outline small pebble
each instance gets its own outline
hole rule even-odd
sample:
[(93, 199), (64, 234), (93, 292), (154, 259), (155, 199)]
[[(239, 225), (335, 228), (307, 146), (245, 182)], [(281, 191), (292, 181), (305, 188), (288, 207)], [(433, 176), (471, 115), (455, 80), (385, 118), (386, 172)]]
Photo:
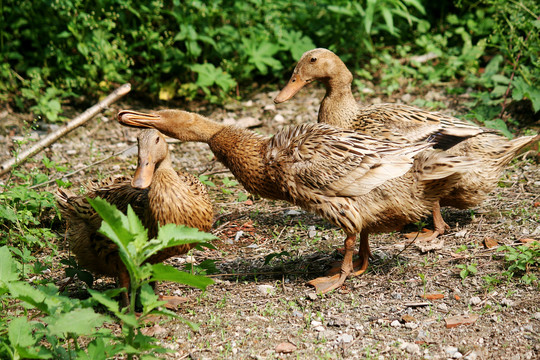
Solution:
[(400, 349), (404, 350), (409, 353), (412, 354), (419, 354), (420, 352), (420, 347), (418, 344), (405, 342), (406, 343), (404, 343), (400, 345)]
[(346, 334), (344, 334), (340, 336), (341, 342), (346, 343), (351, 343), (354, 339), (352, 335)]
[(397, 320), (393, 320), (395, 321), (392, 321), (390, 325), (393, 327), (400, 327), (401, 325), (401, 323)]
[(322, 324), (322, 322), (314, 320), (312, 320), (311, 325), (311, 326), (315, 327), (323, 325)]
[(437, 305), (437, 308), (441, 310), (442, 311), (446, 311), (444, 312), (448, 311), (448, 307), (445, 303), (441, 303)]
[(280, 114), (276, 114), (276, 115), (273, 119), (273, 121), (280, 123), (284, 122), (285, 120), (284, 116)]
[(325, 330), (326, 329), (322, 326), (317, 326), (312, 329), (318, 332), (324, 332)]
[(537, 312), (533, 314), (533, 318), (540, 321), (540, 312)]
[(418, 326), (418, 324), (413, 322), (408, 322), (407, 324), (406, 322), (404, 326), (409, 329), (416, 329)]
[(273, 295), (275, 292), (275, 287), (274, 287), (270, 285), (259, 285), (258, 284), (257, 289), (261, 294), (266, 295)]
[(501, 301), (501, 305), (503, 305), (509, 307), (513, 306), (514, 302), (512, 300), (505, 298)]
[(469, 303), (471, 305), (475, 306), (481, 303), (481, 301), (480, 297), (475, 296), (475, 297), (470, 298)]
[(444, 348), (445, 352), (451, 357), (453, 357), (455, 353), (459, 352), (457, 347), (449, 346)]
[(474, 351), (472, 351), (472, 352), (468, 354), (468, 355), (464, 357), (464, 359), (469, 360), (476, 360), (478, 358), (478, 354)]

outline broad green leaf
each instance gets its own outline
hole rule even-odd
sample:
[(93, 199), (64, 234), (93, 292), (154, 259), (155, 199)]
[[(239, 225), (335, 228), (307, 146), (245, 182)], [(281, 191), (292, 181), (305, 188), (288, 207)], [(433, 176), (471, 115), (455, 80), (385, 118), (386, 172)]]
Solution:
[(57, 315), (45, 317), (43, 320), (48, 324), (48, 329), (51, 334), (62, 337), (68, 334), (83, 335), (88, 335), (94, 333), (96, 328), (100, 326), (105, 322), (109, 320), (109, 318), (103, 315), (95, 313), (93, 309), (89, 308), (83, 308), (79, 309), (75, 309), (67, 313), (62, 313)]
[(17, 214), (13, 209), (9, 207), (5, 207), (5, 206), (0, 204), (0, 219), (5, 219), (9, 221), (14, 223), (17, 222)]
[(383, 7), (381, 11), (386, 24), (391, 34), (395, 35), (395, 31), (394, 27), (393, 16), (391, 12), (388, 8), (384, 7)]
[(159, 263), (152, 265), (153, 275), (150, 281), (170, 281), (179, 283), (191, 286), (196, 287), (202, 290), (206, 289), (207, 286), (212, 284), (215, 282), (211, 279), (203, 276), (189, 274), (185, 272), (179, 270), (173, 267)]
[(133, 237), (129, 230), (129, 225), (126, 216), (113, 205), (98, 197), (94, 199), (88, 199), (88, 201), (100, 216), (103, 220), (101, 227), (99, 231), (112, 240), (119, 246), (126, 247)]
[(167, 243), (169, 247), (183, 244), (196, 243), (208, 242), (212, 240), (217, 239), (217, 237), (209, 233), (204, 232), (199, 230), (195, 228), (191, 228), (183, 225), (170, 224), (166, 224), (158, 229), (158, 235), (157, 240), (162, 243)]
[(15, 358), (42, 359), (47, 359), (54, 358), (50, 350), (43, 346), (36, 346), (38, 340), (33, 335), (37, 328), (43, 328), (42, 324), (34, 322), (29, 322), (26, 317), (18, 317), (11, 321), (8, 327), (8, 337), (11, 344), (16, 352)]
[(120, 313), (119, 309), (119, 305), (117, 301), (114, 300), (102, 293), (101, 292), (90, 289), (88, 289), (88, 291), (92, 297), (94, 299), (104, 306), (110, 311), (116, 315)]
[(149, 314), (153, 310), (167, 303), (167, 301), (160, 301), (158, 296), (157, 296), (152, 288), (149, 284), (146, 283), (141, 286), (140, 293), (140, 299), (144, 309), (144, 314)]
[(29, 304), (46, 313), (50, 311), (48, 302), (46, 304), (47, 294), (35, 288), (29, 284), (25, 282), (13, 282), (8, 284), (9, 290), (12, 296)]
[(17, 269), (17, 262), (13, 258), (7, 246), (2, 246), (0, 249), (0, 284), (5, 284), (9, 282), (18, 280), (19, 276)]

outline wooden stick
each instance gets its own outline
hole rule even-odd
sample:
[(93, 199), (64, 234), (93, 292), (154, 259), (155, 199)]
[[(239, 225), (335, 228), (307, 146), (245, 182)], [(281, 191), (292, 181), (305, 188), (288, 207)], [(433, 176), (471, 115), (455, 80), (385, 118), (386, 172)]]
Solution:
[(128, 83), (121, 86), (115, 90), (104, 99), (88, 109), (84, 112), (38, 142), (28, 149), (17, 155), (17, 156), (6, 161), (0, 166), (0, 176), (10, 171), (12, 167), (21, 164), (28, 158), (36, 154), (53, 143), (61, 137), (88, 121), (118, 99), (127, 94), (131, 89), (131, 85)]

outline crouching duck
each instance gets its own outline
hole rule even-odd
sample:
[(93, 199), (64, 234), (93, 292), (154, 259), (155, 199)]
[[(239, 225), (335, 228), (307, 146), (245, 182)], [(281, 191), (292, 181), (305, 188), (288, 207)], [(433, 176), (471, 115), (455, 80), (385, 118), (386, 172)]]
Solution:
[[(178, 173), (173, 169), (166, 141), (163, 135), (151, 128), (141, 131), (138, 137), (138, 166), (132, 179), (124, 176), (110, 177), (100, 181), (92, 181), (87, 187), (84, 195), (76, 195), (66, 189), (57, 189), (57, 201), (60, 211), (67, 224), (67, 239), (71, 250), (75, 255), (80, 266), (97, 274), (119, 278), (120, 287), (129, 288), (130, 279), (127, 270), (119, 256), (117, 246), (106, 237), (97, 232), (101, 225), (101, 218), (86, 199), (101, 197), (125, 213), (130, 204), (147, 229), (150, 239), (156, 237), (159, 225), (171, 223), (197, 228), (203, 231), (210, 231), (213, 220), (213, 208), (205, 186), (193, 175), (186, 173)], [(147, 260), (151, 263), (159, 263), (170, 257), (186, 253), (194, 246), (187, 244), (164, 249)], [(129, 302), (128, 293), (124, 291), (122, 301), (125, 307)]]
[[(407, 144), (379, 140), (354, 131), (336, 128), (325, 124), (305, 124), (280, 131), (271, 138), (265, 137), (248, 130), (217, 123), (197, 114), (178, 110), (164, 110), (151, 114), (125, 110), (117, 115), (119, 123), (130, 126), (152, 128), (182, 141), (195, 141), (207, 143), (219, 161), (229, 168), (236, 178), (249, 192), (269, 199), (284, 200), (316, 213), (342, 229), (346, 233), (344, 257), (339, 274), (323, 277), (308, 282), (321, 294), (340, 287), (349, 276), (362, 274), (367, 268), (370, 254), (368, 239), (369, 233), (393, 231), (401, 226), (418, 220), (429, 212), (433, 203), (444, 193), (446, 184), (457, 181), (461, 173), (471, 165), (470, 161), (437, 151), (425, 151), (433, 146), (429, 143)], [(353, 254), (358, 233), (360, 237), (359, 262), (353, 263)]]

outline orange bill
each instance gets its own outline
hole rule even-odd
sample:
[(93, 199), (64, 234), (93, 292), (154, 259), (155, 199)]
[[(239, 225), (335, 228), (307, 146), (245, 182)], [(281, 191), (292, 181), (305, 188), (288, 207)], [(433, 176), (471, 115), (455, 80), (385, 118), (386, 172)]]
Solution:
[(299, 75), (293, 74), (291, 78), (288, 83), (275, 98), (274, 103), (278, 104), (286, 101), (293, 97), (299, 90), (305, 86), (308, 82), (301, 79)]
[(150, 114), (128, 110), (123, 110), (118, 113), (117, 118), (120, 123), (124, 125), (136, 127), (144, 127), (148, 128), (152, 127), (146, 122), (152, 122), (156, 121), (160, 119), (159, 115)]
[(150, 186), (154, 172), (155, 164), (152, 160), (151, 154), (144, 158), (140, 157), (139, 164), (136, 170), (133, 178), (131, 183), (132, 187), (140, 189), (144, 189)]

